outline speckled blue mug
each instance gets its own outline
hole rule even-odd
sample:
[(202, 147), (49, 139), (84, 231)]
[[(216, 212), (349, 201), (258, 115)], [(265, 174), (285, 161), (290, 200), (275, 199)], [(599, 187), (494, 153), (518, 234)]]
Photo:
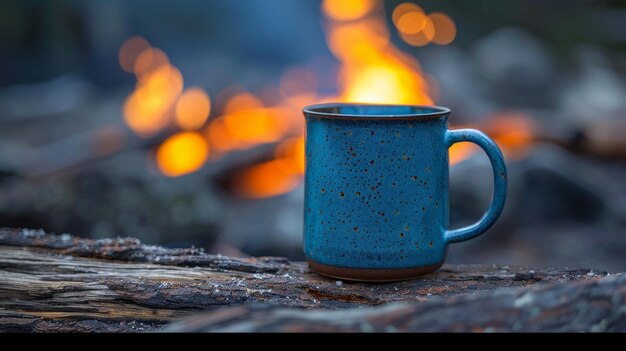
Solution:
[[(306, 107), (304, 111), (307, 123), (306, 149), (304, 251), (310, 267), (322, 275), (340, 279), (364, 281), (390, 281), (410, 279), (436, 270), (444, 263), (448, 244), (467, 240), (479, 236), (492, 226), (502, 211), (505, 201), (507, 186), (506, 170), (501, 151), (493, 141), (480, 131), (468, 129), (448, 130), (449, 108), (422, 106), (348, 104), (332, 103)], [(460, 229), (449, 230), (448, 189), (448, 148), (457, 142), (474, 142), (486, 152), (493, 166), (494, 190), (490, 207), (477, 223)]]

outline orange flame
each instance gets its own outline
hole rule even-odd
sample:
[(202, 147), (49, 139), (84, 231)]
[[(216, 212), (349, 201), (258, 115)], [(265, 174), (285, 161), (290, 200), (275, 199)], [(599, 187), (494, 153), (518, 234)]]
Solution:
[(334, 20), (343, 21), (355, 20), (363, 17), (375, 7), (379, 3), (375, 0), (325, 0), (322, 4), (322, 10), (325, 16)]
[[(285, 72), (278, 87), (266, 89), (260, 94), (256, 95), (241, 89), (228, 88), (217, 96), (216, 105), (218, 114), (200, 133), (191, 131), (201, 128), (206, 122), (212, 106), (209, 96), (200, 88), (183, 89), (183, 78), (164, 52), (149, 45), (143, 38), (131, 37), (119, 50), (120, 65), (137, 76), (137, 87), (124, 104), (124, 117), (129, 127), (141, 136), (149, 136), (169, 126), (173, 121), (179, 128), (189, 131), (179, 133), (166, 140), (158, 149), (156, 155), (157, 165), (164, 175), (173, 177), (197, 171), (210, 157), (215, 158), (231, 151), (244, 149), (267, 143), (278, 143), (272, 160), (246, 168), (235, 175), (238, 193), (248, 198), (263, 198), (283, 194), (295, 188), (302, 180), (305, 164), (302, 106), (321, 101), (333, 101), (402, 104), (433, 104), (428, 83), (416, 59), (402, 52), (391, 41), (380, 0), (323, 0), (321, 7), (327, 22), (326, 30), (328, 47), (340, 63), (337, 81), (338, 93), (334, 96), (321, 97), (317, 93), (316, 75), (304, 68), (296, 68)], [(427, 14), (417, 5), (403, 2), (392, 13), (393, 23), (401, 38), (410, 45), (421, 46), (431, 43), (445, 46), (456, 38), (456, 26), (448, 15), (438, 12)], [(520, 127), (522, 122), (515, 122), (521, 132), (501, 135), (498, 141), (512, 150), (527, 142), (526, 126)], [(450, 159), (453, 164), (467, 158), (476, 149), (468, 144), (459, 144), (450, 149)], [(494, 123), (494, 133), (499, 133), (510, 126), (497, 127)]]
[[(328, 46), (341, 64), (338, 80), (339, 95), (325, 100), (353, 102), (413, 104), (431, 104), (432, 100), (428, 94), (428, 87), (417, 61), (401, 52), (390, 43), (390, 35), (381, 12), (376, 10), (381, 8), (379, 2), (374, 0), (324, 0), (321, 9), (329, 21), (327, 29)], [(304, 170), (304, 138), (301, 136), (293, 140), (284, 142), (278, 146), (275, 159), (252, 167), (239, 174), (238, 181), (242, 195), (254, 198), (266, 197), (282, 194), (291, 190), (301, 181)], [(310, 72), (299, 70), (286, 73), (281, 81), (281, 91), (284, 95), (300, 93), (297, 98), (290, 98), (298, 102), (285, 110), (284, 116), (295, 116), (301, 121), (300, 110), (306, 103), (315, 101), (315, 78)], [(259, 126), (254, 126), (254, 122), (248, 122), (253, 128), (243, 126), (243, 116), (237, 121), (231, 116), (226, 116), (226, 123), (231, 120), (234, 128), (243, 129), (250, 133), (245, 139), (256, 143), (282, 137), (290, 131), (302, 131), (301, 123), (291, 123), (292, 127), (281, 129), (285, 119), (277, 120), (275, 125), (270, 125), (271, 117)], [(255, 114), (248, 110), (244, 115), (253, 120)], [(281, 101), (281, 107), (288, 107), (289, 98)], [(234, 136), (235, 129), (228, 131)], [(270, 138), (261, 140), (261, 136)]]
[(424, 78), (417, 60), (401, 52), (390, 41), (390, 35), (383, 16), (379, 11), (357, 18), (353, 18), (353, 22), (345, 23), (330, 20), (328, 28), (328, 45), (333, 53), (341, 63), (338, 85), (341, 94), (335, 99), (350, 102), (413, 104), (431, 104), (432, 100), (428, 93), (428, 86)]

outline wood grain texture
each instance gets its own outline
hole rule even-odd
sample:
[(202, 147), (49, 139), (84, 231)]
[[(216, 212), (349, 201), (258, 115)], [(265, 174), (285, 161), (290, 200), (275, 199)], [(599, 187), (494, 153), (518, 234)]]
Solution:
[(272, 257), (244, 259), (205, 254), (201, 249), (169, 249), (141, 244), (137, 239), (112, 239), (102, 240), (82, 239), (67, 234), (51, 235), (39, 230), (0, 229), (0, 331), (102, 331), (111, 332), (159, 330), (168, 322), (195, 315), (165, 329), (178, 331), (235, 330), (262, 331), (445, 330), (533, 330), (624, 330), (626, 278), (577, 269), (536, 269), (501, 266), (444, 266), (441, 270), (422, 279), (398, 283), (368, 284), (341, 282), (321, 277), (311, 272), (305, 264)]
[(536, 332), (626, 332), (626, 276), (622, 275), (610, 278), (594, 279), (572, 283), (529, 288), (507, 289), (495, 292), (484, 292), (441, 299), (433, 299), (427, 302), (393, 303), (379, 307), (329, 311), (325, 310), (315, 311), (290, 308), (278, 308), (261, 305), (236, 307), (190, 317), (172, 324), (163, 330), (170, 332), (383, 332), (489, 332), (513, 331)]

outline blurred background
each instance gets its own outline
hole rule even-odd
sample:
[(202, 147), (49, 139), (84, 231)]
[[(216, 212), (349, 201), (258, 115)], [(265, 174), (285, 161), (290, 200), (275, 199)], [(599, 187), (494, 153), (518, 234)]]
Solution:
[[(443, 105), (452, 108), (451, 126), (482, 129), (499, 143), (505, 153), (510, 175), (509, 199), (498, 224), (480, 239), (451, 246), (449, 262), (586, 267), (617, 272), (626, 270), (626, 2), (608, 0), (440, 1), (324, 0), (150, 1), (4, 0), (0, 2), (0, 226), (34, 228), (93, 237), (134, 236), (145, 242), (173, 247), (194, 245), (227, 255), (275, 255), (301, 259), (304, 156), (302, 106), (318, 102), (338, 101)], [(486, 156), (467, 143), (451, 148), (451, 221), (454, 228), (477, 220), (487, 206), (491, 192), (491, 170)]]

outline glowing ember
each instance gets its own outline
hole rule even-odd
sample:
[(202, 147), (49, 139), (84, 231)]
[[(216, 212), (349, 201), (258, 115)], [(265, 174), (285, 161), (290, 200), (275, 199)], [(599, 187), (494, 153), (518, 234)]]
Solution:
[(209, 116), (211, 108), (211, 104), (209, 96), (202, 88), (195, 87), (187, 90), (180, 96), (176, 105), (175, 112), (175, 117), (177, 125), (182, 129), (187, 130), (196, 130), (203, 126)]
[(194, 132), (181, 132), (170, 137), (159, 146), (156, 156), (157, 165), (160, 171), (164, 174), (171, 177), (175, 177), (194, 172), (201, 168), (209, 157), (209, 147), (207, 142), (201, 134)]

